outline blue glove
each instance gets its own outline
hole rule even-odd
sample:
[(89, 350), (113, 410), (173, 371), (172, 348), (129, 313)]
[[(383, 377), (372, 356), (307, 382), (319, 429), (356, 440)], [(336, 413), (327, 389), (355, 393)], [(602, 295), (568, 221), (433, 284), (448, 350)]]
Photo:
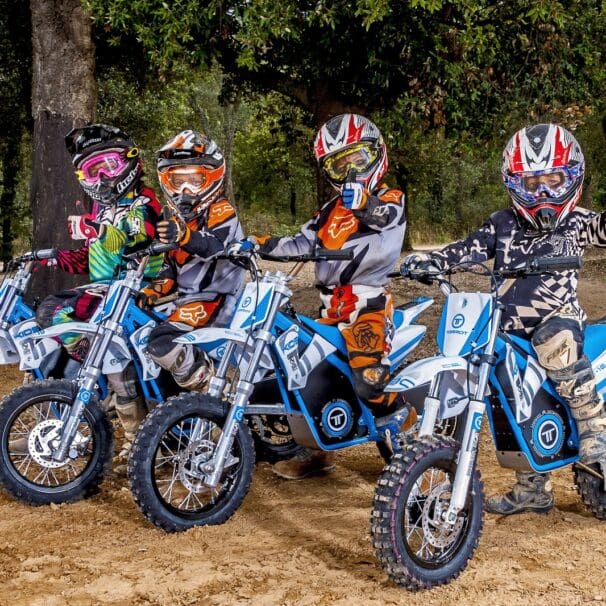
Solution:
[(237, 255), (242, 253), (251, 251), (258, 250), (259, 246), (255, 238), (249, 236), (249, 237), (240, 241), (235, 242), (228, 246), (226, 253), (228, 255)]
[(366, 203), (369, 194), (362, 184), (356, 183), (345, 183), (342, 188), (341, 193), (341, 197), (343, 206), (348, 209), (355, 210), (362, 208)]

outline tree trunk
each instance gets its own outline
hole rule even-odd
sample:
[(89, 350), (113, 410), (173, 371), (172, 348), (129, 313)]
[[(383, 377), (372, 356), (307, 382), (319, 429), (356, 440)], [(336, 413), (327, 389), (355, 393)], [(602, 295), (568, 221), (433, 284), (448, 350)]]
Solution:
[(11, 259), (12, 255), (12, 242), (13, 238), (12, 221), (12, 216), (14, 205), (16, 177), (19, 170), (19, 164), (20, 130), (16, 130), (8, 139), (3, 147), (2, 172), (2, 193), (0, 197), (1, 234), (0, 257), (0, 261), (6, 261)]
[[(91, 21), (78, 0), (31, 0), (33, 60), (32, 95), (32, 115), (34, 120), (32, 181), (30, 198), (33, 221), (33, 248), (61, 247), (72, 248), (78, 246), (69, 237), (66, 225), (67, 215), (82, 212), (75, 205), (75, 200), (84, 197), (75, 177), (64, 143), (64, 137), (71, 128), (93, 121), (95, 113), (96, 94), (94, 46), (91, 35)], [(41, 271), (35, 274), (30, 296), (42, 296), (78, 283), (73, 276), (53, 270), (51, 285), (48, 271)]]
[(225, 195), (230, 201), (234, 202), (233, 169), (234, 141), (238, 123), (238, 117), (240, 105), (238, 101), (225, 106), (223, 111), (225, 130), (224, 134), (225, 138), (225, 142), (223, 150), (226, 164), (225, 181)]

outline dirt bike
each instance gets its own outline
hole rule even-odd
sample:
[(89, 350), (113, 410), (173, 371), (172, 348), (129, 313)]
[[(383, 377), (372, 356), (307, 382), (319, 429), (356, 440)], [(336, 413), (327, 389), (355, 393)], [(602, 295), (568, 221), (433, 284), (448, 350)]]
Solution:
[(35, 340), (31, 338), (41, 330), (35, 318), (35, 312), (23, 299), (31, 280), (32, 272), (37, 262), (44, 260), (55, 259), (57, 249), (46, 249), (26, 253), (8, 262), (7, 267), (8, 272), (0, 285), (0, 364), (20, 364), (20, 370), (30, 373), (33, 379), (40, 380), (49, 376), (60, 377), (75, 373), (77, 364), (64, 353), (57, 342), (51, 338)]
[[(465, 270), (491, 277), (492, 293), (450, 292), (442, 312), (438, 332), (440, 355), (411, 364), (394, 378), (392, 387), (415, 386), (431, 379), (419, 433), (384, 469), (376, 487), (371, 525), (372, 540), (382, 566), (393, 581), (412, 590), (425, 589), (452, 581), (463, 571), (476, 550), (483, 525), (483, 486), (477, 464), (478, 440), (483, 418), (487, 414), (499, 462), (503, 467), (526, 471), (547, 472), (569, 465), (573, 466), (575, 483), (583, 501), (591, 513), (599, 519), (606, 519), (605, 464), (585, 465), (579, 461), (577, 428), (568, 407), (538, 362), (530, 341), (499, 330), (502, 310), (497, 291), (497, 284), (504, 279), (580, 268), (581, 257), (536, 258), (521, 267), (492, 271), (480, 263), (454, 265), (448, 272)], [(585, 333), (585, 353), (592, 362), (599, 392), (606, 392), (606, 322), (588, 324)], [(435, 428), (440, 416), (447, 415), (450, 406), (461, 412), (461, 405), (467, 414), (462, 442), (435, 435)], [(444, 380), (453, 381), (459, 385), (458, 396), (450, 400), (440, 396), (440, 385)], [(409, 277), (430, 276), (445, 285), (445, 276), (412, 271)]]
[[(235, 260), (250, 268), (252, 279), (242, 293), (230, 326), (226, 328), (203, 328), (179, 337), (178, 341), (208, 345), (214, 341), (227, 342), (221, 362), (206, 394), (182, 394), (154, 410), (139, 428), (129, 459), (128, 472), (132, 493), (141, 511), (152, 523), (169, 532), (184, 530), (193, 526), (223, 523), (238, 509), (248, 491), (254, 464), (254, 449), (246, 417), (258, 414), (285, 418), (296, 442), (305, 447), (327, 450), (336, 450), (370, 442), (390, 443), (394, 449), (401, 448), (397, 437), (406, 414), (399, 411), (378, 421), (356, 395), (344, 340), (338, 328), (321, 323), (296, 313), (290, 304), (292, 293), (288, 285), (306, 261), (351, 259), (351, 251), (317, 250), (312, 254), (289, 257), (262, 255), (267, 259), (298, 262), (289, 274), (268, 272), (262, 277), (253, 251), (234, 253)], [(394, 335), (389, 359), (392, 373), (423, 338), (427, 328), (412, 323), (433, 301), (422, 297), (398, 309), (394, 313)], [(239, 368), (239, 376), (227, 378), (229, 366)], [(176, 445), (174, 435), (181, 436)]]
[[(136, 306), (136, 296), (140, 289), (149, 257), (168, 250), (167, 245), (155, 244), (137, 254), (128, 264), (126, 274), (111, 284), (101, 304), (89, 322), (72, 322), (56, 325), (41, 331), (37, 328), (28, 337), (33, 343), (56, 343), (55, 339), (67, 333), (79, 333), (89, 336), (90, 348), (74, 380), (45, 379), (22, 386), (5, 398), (0, 407), (0, 483), (7, 492), (18, 499), (32, 505), (67, 502), (86, 497), (97, 489), (111, 461), (113, 450), (113, 435), (109, 421), (99, 402), (107, 395), (105, 375), (123, 371), (128, 367), (134, 369), (143, 397), (150, 408), (164, 401), (165, 396), (179, 392), (172, 381), (151, 358), (147, 350), (147, 340), (152, 328), (165, 318)], [(29, 367), (39, 363), (42, 352), (40, 346), (22, 348), (22, 366)]]

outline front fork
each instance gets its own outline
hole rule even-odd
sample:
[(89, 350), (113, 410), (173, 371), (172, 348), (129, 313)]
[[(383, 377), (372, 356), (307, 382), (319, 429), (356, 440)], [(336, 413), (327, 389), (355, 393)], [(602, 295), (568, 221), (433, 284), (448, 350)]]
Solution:
[(100, 377), (104, 357), (111, 343), (114, 333), (111, 328), (118, 328), (114, 326), (105, 331), (101, 338), (93, 340), (93, 345), (82, 366), (78, 378), (79, 389), (66, 417), (63, 421), (63, 426), (59, 446), (52, 454), (52, 460), (59, 462), (65, 461), (71, 445), (76, 435), (81, 416), (84, 409), (94, 395), (96, 386)]
[[(254, 335), (255, 341), (254, 351), (244, 373), (244, 377), (238, 381), (233, 401), (228, 413), (212, 459), (202, 466), (202, 470), (206, 475), (205, 484), (213, 489), (219, 482), (229, 453), (240, 424), (243, 420), (245, 411), (251, 394), (254, 388), (253, 379), (266, 346), (270, 344), (273, 338), (269, 328), (273, 325), (282, 297), (275, 295), (270, 310), (262, 328), (258, 329)], [(230, 344), (227, 348), (216, 376), (215, 381), (211, 380), (209, 395), (216, 397), (221, 397), (225, 382), (225, 375), (234, 346)], [(198, 433), (197, 428), (201, 423), (197, 422), (194, 434)], [(276, 290), (278, 294), (283, 294), (278, 286)]]

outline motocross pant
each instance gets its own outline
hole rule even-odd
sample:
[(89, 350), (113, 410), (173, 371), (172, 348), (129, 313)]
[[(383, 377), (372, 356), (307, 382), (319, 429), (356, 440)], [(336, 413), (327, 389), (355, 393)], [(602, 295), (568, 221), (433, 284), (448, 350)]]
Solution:
[(204, 385), (209, 380), (212, 369), (212, 363), (206, 354), (201, 350), (190, 344), (175, 343), (174, 339), (192, 330), (206, 326), (217, 326), (226, 325), (234, 311), (237, 298), (230, 295), (222, 295), (210, 300), (193, 299), (188, 297), (177, 303), (177, 307), (166, 321), (156, 327), (151, 331), (148, 346), (151, 357), (161, 366), (170, 372), (180, 386), (186, 389), (195, 389)]
[(589, 359), (583, 354), (584, 325), (564, 308), (562, 312), (552, 315), (537, 326), (532, 335), (532, 343), (538, 357), (539, 363), (545, 368), (559, 395), (567, 401), (579, 433), (581, 461), (588, 464), (606, 459), (606, 414), (603, 401), (597, 393), (595, 378)]
[(373, 412), (377, 416), (383, 416), (389, 412), (397, 394), (386, 394), (384, 389), (390, 379), (389, 364), (387, 360), (394, 332), (393, 321), (393, 307), (391, 295), (385, 288), (356, 285), (347, 285), (330, 288), (320, 287), (320, 294), (323, 305), (320, 311), (320, 322), (338, 326), (345, 340), (357, 395)]
[[(51, 326), (73, 321), (87, 321), (93, 316), (108, 288), (107, 284), (97, 284), (93, 283), (47, 296), (38, 307), (36, 314), (36, 319), (42, 328), (47, 328)], [(85, 358), (89, 347), (89, 338), (79, 333), (65, 333), (58, 338), (71, 357), (80, 362)]]

